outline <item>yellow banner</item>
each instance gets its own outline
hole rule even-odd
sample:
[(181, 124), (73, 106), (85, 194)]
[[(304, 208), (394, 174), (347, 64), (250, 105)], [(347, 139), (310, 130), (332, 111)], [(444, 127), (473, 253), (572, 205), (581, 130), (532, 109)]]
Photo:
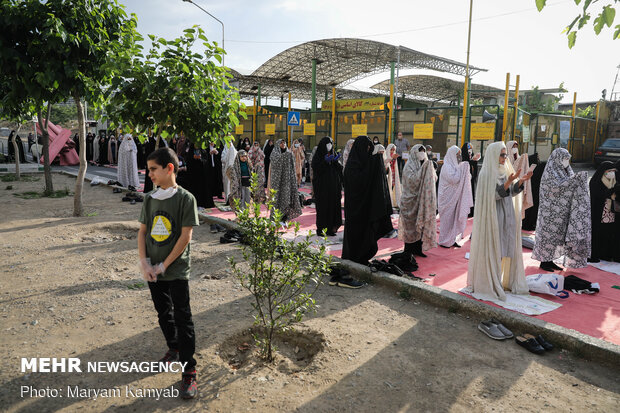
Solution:
[(303, 134), (309, 136), (314, 136), (316, 133), (316, 125), (313, 123), (307, 123), (305, 124), (304, 125), (304, 130)]
[[(361, 111), (382, 110), (382, 107), (385, 103), (385, 97), (375, 97), (377, 98), (358, 99), (336, 100), (336, 111)], [(321, 106), (321, 111), (332, 111), (332, 100), (323, 100)]]
[(275, 123), (271, 123), (273, 124), (266, 124), (265, 127), (265, 134), (268, 135), (275, 135)]
[(472, 123), (470, 130), (470, 140), (490, 140), (494, 139), (495, 135), (495, 123)]
[(244, 126), (242, 125), (237, 125), (235, 128), (235, 134), (240, 135), (244, 133)]
[(355, 125), (352, 125), (352, 137), (354, 138), (358, 136), (367, 135), (367, 125), (365, 124), (359, 124)]
[(414, 124), (413, 135), (413, 139), (424, 140), (433, 140), (433, 123), (426, 123), (424, 124)]

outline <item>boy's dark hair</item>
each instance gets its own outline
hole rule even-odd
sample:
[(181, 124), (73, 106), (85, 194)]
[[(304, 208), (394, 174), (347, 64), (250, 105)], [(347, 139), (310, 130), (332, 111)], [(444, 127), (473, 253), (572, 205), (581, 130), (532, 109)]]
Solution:
[(156, 162), (156, 163), (164, 168), (166, 168), (169, 163), (173, 164), (174, 168), (174, 173), (177, 174), (179, 167), (179, 161), (176, 153), (172, 149), (168, 148), (159, 148), (153, 152), (147, 157), (147, 161), (151, 160)]

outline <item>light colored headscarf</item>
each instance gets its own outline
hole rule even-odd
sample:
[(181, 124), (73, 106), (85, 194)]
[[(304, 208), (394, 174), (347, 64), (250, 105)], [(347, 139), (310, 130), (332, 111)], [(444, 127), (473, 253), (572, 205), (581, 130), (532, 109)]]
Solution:
[[(520, 179), (527, 174), (529, 167), (529, 158), (527, 153), (519, 155), (518, 151), (516, 161), (513, 153), (512, 152), (514, 144), (519, 144), (515, 141), (508, 141), (506, 145), (508, 157), (507, 158), (511, 163), (515, 171), (520, 170), (519, 177)], [(524, 184), (522, 193), (517, 196), (521, 199), (521, 218), (525, 219), (525, 210), (533, 206), (534, 205), (532, 193), (531, 181), (527, 180)], [(516, 149), (518, 150), (518, 145)]]
[(421, 239), (423, 244), (422, 249), (426, 251), (437, 246), (436, 233), (436, 209), (437, 203), (435, 185), (437, 178), (432, 162), (427, 160), (423, 163), (417, 158), (416, 154), (423, 145), (417, 144), (410, 151), (410, 157), (403, 169), (403, 190), (399, 206), (400, 208), (398, 238), (406, 243), (412, 243)]
[(445, 156), (439, 179), (438, 192), (438, 209), (440, 217), (440, 225), (439, 244), (448, 247), (452, 246), (459, 234), (462, 234), (466, 227), (468, 215), (473, 204), (471, 181), (470, 167), (468, 162), (458, 162), (457, 155), (461, 151), (458, 147), (453, 145), (448, 150)]
[[(483, 165), (478, 178), (476, 194), (476, 202), (467, 281), (467, 285), (475, 298), (488, 301), (507, 300), (502, 283), (502, 276), (501, 264), (502, 258), (496, 196), (498, 185), (502, 185), (500, 178), (503, 171), (508, 176), (514, 172), (510, 162), (505, 162), (505, 167), (501, 169), (499, 162), (500, 151), (507, 148), (503, 142), (494, 142), (486, 148)], [(520, 204), (513, 196), (512, 200), (515, 210), (516, 230), (515, 239), (515, 246), (511, 256), (510, 269), (508, 276), (508, 285), (513, 294), (528, 294), (529, 290), (525, 278), (522, 253)]]
[(402, 193), (401, 187), (400, 176), (397, 160), (394, 158), (394, 171), (392, 171), (391, 164), (393, 160), (391, 156), (391, 150), (397, 147), (393, 144), (389, 144), (386, 149), (384, 155), (384, 160), (386, 168), (390, 168), (387, 178), (391, 201), (393, 207), (398, 207)]
[(223, 182), (224, 192), (227, 200), (230, 192), (230, 181), (226, 173), (226, 172), (233, 164), (237, 156), (237, 151), (232, 141), (226, 143), (224, 148), (222, 152), (222, 162)]
[(344, 167), (345, 169), (347, 160), (348, 160), (349, 154), (353, 145), (355, 141), (355, 139), (349, 139), (346, 143), (343, 152), (342, 161), (343, 169)]

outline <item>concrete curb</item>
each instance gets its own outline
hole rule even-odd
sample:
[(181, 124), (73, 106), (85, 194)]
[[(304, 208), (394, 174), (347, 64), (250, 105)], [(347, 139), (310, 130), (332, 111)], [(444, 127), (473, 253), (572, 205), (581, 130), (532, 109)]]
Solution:
[[(481, 320), (485, 319), (494, 318), (503, 323), (517, 335), (524, 333), (536, 335), (540, 334), (557, 347), (571, 351), (578, 357), (603, 363), (620, 368), (620, 346), (587, 335), (558, 325), (501, 308), (494, 307), (474, 299), (413, 280), (384, 272), (371, 272), (368, 267), (348, 260), (341, 260), (335, 256), (335, 261), (348, 270), (353, 275), (370, 282), (390, 288), (396, 291), (405, 291), (412, 296), (438, 307), (445, 308), (451, 312), (457, 312), (477, 318)], [(218, 224), (228, 229), (237, 229), (238, 225), (234, 222), (216, 217), (200, 212), (199, 214), (207, 223)]]

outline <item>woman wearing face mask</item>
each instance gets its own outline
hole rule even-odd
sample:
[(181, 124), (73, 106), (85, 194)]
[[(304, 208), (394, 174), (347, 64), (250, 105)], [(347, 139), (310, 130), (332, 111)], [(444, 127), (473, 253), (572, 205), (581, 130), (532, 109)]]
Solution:
[(590, 201), (587, 172), (583, 171), (575, 174), (570, 166), (570, 160), (571, 156), (565, 148), (557, 148), (551, 153), (541, 179), (539, 208), (536, 227), (536, 241), (531, 258), (541, 261), (540, 268), (546, 271), (564, 270), (552, 262), (564, 255), (564, 265), (573, 268), (581, 268), (587, 266), (587, 259), (590, 255), (591, 245), (591, 220)]
[[(518, 142), (514, 141), (508, 141), (506, 145), (507, 149), (509, 150), (508, 157), (513, 167), (512, 169), (521, 171), (519, 178), (522, 178), (529, 170), (529, 158), (527, 153), (519, 154)], [(522, 206), (521, 211), (521, 219), (525, 218), (525, 211), (533, 206), (533, 202), (531, 182), (529, 180), (525, 182), (521, 197)]]
[(322, 234), (324, 230), (328, 236), (335, 236), (339, 228), (342, 224), (342, 210), (341, 206), (342, 186), (342, 168), (339, 162), (339, 155), (336, 154), (333, 147), (333, 143), (330, 137), (325, 137), (320, 141), (312, 160), (312, 185), (316, 209), (316, 221), (317, 233)]
[(405, 243), (404, 252), (422, 257), (426, 257), (423, 251), (431, 249), (437, 246), (436, 227), (436, 216), (437, 202), (435, 185), (437, 178), (434, 167), (428, 159), (423, 145), (417, 144), (410, 150), (409, 159), (403, 169), (402, 194), (400, 202), (399, 229), (398, 238)]
[(467, 223), (467, 217), (473, 204), (473, 199), (471, 191), (471, 182), (470, 167), (468, 163), (464, 162), (459, 162), (458, 158), (461, 152), (459, 148), (453, 145), (448, 150), (446, 154), (439, 179), (438, 194), (437, 204), (440, 217), (439, 245), (446, 248), (453, 247), (460, 247), (456, 240), (462, 236)]
[[(226, 173), (230, 181), (230, 206), (237, 212), (247, 206), (251, 200), (250, 185), (250, 180), (252, 168), (252, 164), (245, 150), (239, 150), (233, 164), (227, 169)], [(238, 202), (238, 209), (236, 208), (235, 201), (236, 199)]]
[(400, 201), (402, 189), (401, 188), (401, 183), (397, 161), (398, 155), (396, 151), (396, 146), (393, 144), (389, 144), (386, 149), (385, 165), (388, 170), (387, 181), (392, 207), (394, 208), (398, 207)]
[(385, 178), (384, 166), (381, 158), (373, 153), (375, 147), (370, 139), (366, 136), (358, 136), (351, 148), (344, 173), (345, 199), (345, 224), (342, 255), (342, 259), (347, 259), (365, 265), (378, 251), (377, 241), (393, 229), (390, 218), (390, 212), (386, 210), (386, 205), (389, 205), (389, 197), (384, 186)]
[(301, 139), (294, 141), (294, 147), (292, 151), (295, 159), (295, 171), (297, 186), (299, 187), (301, 182), (302, 176), (302, 170), (304, 165), (305, 159), (305, 149), (302, 143)]
[(121, 142), (118, 155), (117, 181), (124, 187), (135, 190), (138, 188), (140, 183), (138, 174), (137, 159), (137, 147), (132, 137), (130, 134), (126, 134)]
[(282, 212), (282, 221), (286, 222), (300, 216), (302, 212), (296, 183), (295, 166), (295, 160), (292, 152), (288, 151), (284, 140), (278, 140), (275, 145), (276, 149), (271, 154), (271, 162), (268, 190), (273, 189), (276, 191), (274, 198), (274, 207)]
[(617, 259), (620, 248), (620, 213), (614, 211), (614, 202), (620, 202), (620, 187), (616, 179), (616, 170), (611, 162), (607, 161), (600, 165), (589, 183), (591, 200), (591, 208), (592, 234), (590, 262), (599, 262), (600, 260), (613, 261)]
[(264, 185), (266, 189), (267, 186), (267, 177), (269, 176), (270, 164), (270, 157), (272, 152), (274, 148), (274, 143), (272, 139), (268, 139), (265, 143), (263, 150), (264, 156), (265, 154), (265, 181)]
[(248, 155), (251, 162), (252, 168), (251, 172), (256, 173), (257, 177), (257, 187), (255, 192), (253, 195), (255, 201), (258, 202), (263, 203), (266, 199), (264, 187), (265, 181), (265, 170), (264, 163), (265, 155), (261, 149), (258, 141), (255, 141)]
[(477, 199), (470, 254), (467, 283), (467, 288), (474, 298), (498, 303), (506, 300), (505, 289), (515, 294), (528, 294), (529, 290), (525, 278), (522, 253), (521, 234), (520, 203), (514, 201), (514, 197), (522, 191), (524, 182), (530, 179), (531, 171), (520, 180), (518, 178), (520, 171), (514, 171), (510, 162), (506, 162), (507, 154), (504, 142), (494, 142), (487, 147), (483, 164), (479, 177), (476, 198)]
[[(472, 145), (468, 141), (461, 147), (461, 153), (462, 161), (469, 163), (470, 167), (472, 193), (474, 204), (475, 205), (476, 188), (478, 177), (478, 162), (480, 158), (480, 154), (474, 154)], [(474, 207), (471, 207), (468, 217), (473, 217), (474, 213)]]
[(374, 145), (378, 145), (380, 142), (379, 143), (379, 139), (376, 135), (373, 139), (373, 143)]
[(541, 179), (547, 162), (540, 161), (537, 153), (533, 153), (529, 158), (529, 166), (536, 165), (530, 180), (532, 197), (532, 207), (526, 210), (524, 219), (522, 221), (522, 230), (533, 231), (536, 229), (536, 225), (539, 203), (539, 192)]

